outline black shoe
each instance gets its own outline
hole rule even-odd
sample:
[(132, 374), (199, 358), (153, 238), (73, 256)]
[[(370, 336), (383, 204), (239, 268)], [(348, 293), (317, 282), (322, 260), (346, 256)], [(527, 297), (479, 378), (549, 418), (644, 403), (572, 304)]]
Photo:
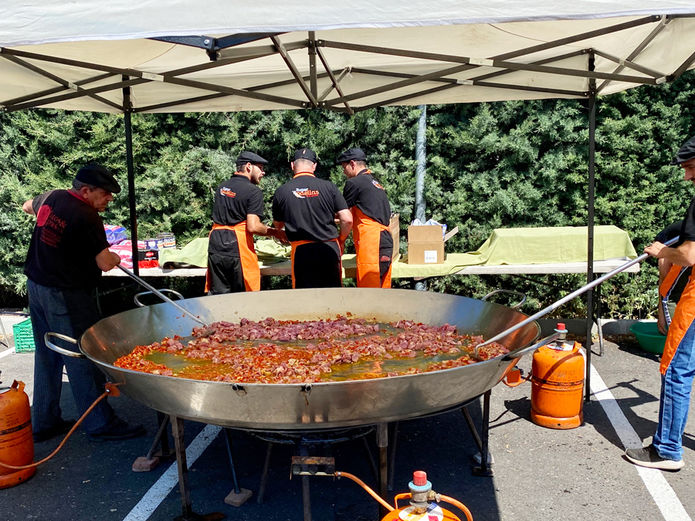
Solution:
[(146, 432), (142, 425), (131, 425), (117, 417), (114, 417), (106, 426), (97, 432), (88, 434), (88, 438), (93, 441), (115, 441), (128, 439), (137, 437), (145, 434)]
[(625, 451), (625, 455), (628, 460), (633, 463), (640, 466), (657, 469), (675, 471), (684, 467), (684, 460), (674, 460), (662, 458), (657, 451), (653, 444), (648, 445), (650, 446), (636, 449), (628, 449)]
[(46, 441), (60, 435), (66, 434), (74, 425), (76, 423), (75, 420), (62, 420), (61, 418), (60, 422), (50, 428), (39, 431), (33, 433), (33, 441), (36, 443)]

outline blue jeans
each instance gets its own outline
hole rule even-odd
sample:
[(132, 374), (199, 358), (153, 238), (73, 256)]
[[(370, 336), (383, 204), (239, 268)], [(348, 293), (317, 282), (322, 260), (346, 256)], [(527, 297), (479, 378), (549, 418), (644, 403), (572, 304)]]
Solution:
[(695, 321), (693, 321), (679, 344), (666, 372), (662, 377), (662, 383), (660, 401), (659, 420), (653, 443), (658, 453), (662, 458), (681, 461), (683, 452), (682, 445), (682, 438), (687, 421), (692, 383), (695, 372)]
[[(87, 290), (71, 289), (67, 290), (43, 286), (28, 279), (29, 306), (36, 349), (34, 359), (34, 394), (32, 408), (32, 424), (34, 433), (55, 427), (62, 420), (60, 404), (63, 366), (66, 369), (72, 392), (80, 416), (104, 391), (105, 377), (89, 359), (63, 356), (49, 349), (44, 342), (44, 333), (49, 332), (61, 333), (78, 340), (83, 332), (97, 322), (99, 317), (94, 297)], [(84, 420), (83, 425), (88, 433), (99, 432), (114, 416), (113, 410), (104, 398)], [(56, 344), (69, 350), (78, 351), (77, 346), (54, 338)]]

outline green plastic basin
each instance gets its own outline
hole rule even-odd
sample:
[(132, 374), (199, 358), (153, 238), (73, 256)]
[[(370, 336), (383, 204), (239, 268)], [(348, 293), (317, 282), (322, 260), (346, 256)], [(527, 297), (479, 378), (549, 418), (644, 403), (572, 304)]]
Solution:
[(634, 334), (641, 348), (647, 352), (662, 354), (664, 349), (666, 336), (661, 334), (658, 330), (656, 322), (636, 322), (630, 327), (630, 331)]

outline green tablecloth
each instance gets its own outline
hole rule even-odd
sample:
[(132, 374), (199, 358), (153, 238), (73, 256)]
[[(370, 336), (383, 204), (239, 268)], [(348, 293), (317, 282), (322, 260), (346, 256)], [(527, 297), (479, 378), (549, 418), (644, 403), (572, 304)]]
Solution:
[[(207, 267), (208, 237), (194, 239), (182, 248), (167, 248), (159, 250), (159, 265), (163, 268), (188, 267)], [(281, 245), (273, 240), (263, 239), (256, 240), (255, 246), (259, 261), (263, 265), (269, 265), (287, 260), (290, 255), (290, 247)]]
[[(587, 227), (541, 227), (539, 228), (513, 228), (495, 229), (491, 235), (477, 251), (469, 254), (480, 259), (471, 263), (492, 265), (582, 262), (587, 260)], [(620, 258), (635, 258), (637, 254), (626, 232), (612, 225), (594, 227), (594, 260), (602, 260)]]
[[(409, 265), (406, 258), (394, 263), (392, 274), (393, 278), (412, 277), (428, 277), (452, 274), (467, 266), (486, 265), (490, 266), (510, 264), (546, 264), (587, 262), (587, 227), (540, 227), (536, 228), (512, 228), (496, 229), (477, 251), (465, 253), (447, 253), (444, 264), (431, 264)], [(627, 233), (612, 225), (594, 227), (594, 260), (622, 259), (635, 258), (637, 254)], [(161, 267), (188, 266), (207, 267), (207, 238), (200, 238), (192, 241), (181, 249), (164, 249), (159, 251), (159, 262)], [(265, 266), (288, 261), (290, 248), (279, 244), (273, 240), (260, 239), (255, 242), (260, 263)], [(348, 276), (354, 276), (355, 254), (345, 254), (343, 258), (343, 266)]]
[[(587, 227), (537, 227), (533, 228), (511, 228), (495, 229), (490, 236), (476, 251), (465, 253), (447, 253), (444, 264), (418, 265), (408, 265), (406, 259), (394, 264), (392, 274), (393, 278), (408, 277), (427, 277), (449, 275), (469, 266), (485, 266), (572, 263), (587, 262)], [(603, 225), (594, 227), (594, 260), (625, 259), (637, 258), (637, 254), (627, 232), (612, 225)]]

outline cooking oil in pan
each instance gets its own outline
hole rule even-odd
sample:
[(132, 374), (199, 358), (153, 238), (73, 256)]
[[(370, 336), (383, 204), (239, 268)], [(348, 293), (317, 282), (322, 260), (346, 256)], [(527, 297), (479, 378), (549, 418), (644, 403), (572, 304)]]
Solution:
[[(385, 358), (364, 358), (352, 363), (332, 364), (330, 372), (323, 373), (316, 378), (321, 381), (339, 381), (385, 377), (391, 375), (424, 372), (434, 364), (458, 359), (467, 354), (463, 349), (457, 352), (428, 355), (417, 351), (416, 356)], [(172, 372), (173, 376), (197, 379), (209, 379), (213, 376), (226, 374), (236, 379), (239, 369), (227, 364), (204, 359), (188, 358), (183, 354), (156, 351), (145, 355), (144, 359), (164, 366)], [(232, 341), (223, 343), (233, 349), (254, 349), (262, 345), (271, 343), (279, 347), (284, 359), (295, 358), (305, 358), (312, 353), (305, 348), (309, 344), (316, 344), (326, 339), (284, 341), (265, 339), (258, 339), (249, 341)], [(395, 336), (403, 330), (389, 324), (379, 323), (379, 332), (342, 338), (339, 341), (362, 338)], [(186, 346), (196, 339), (193, 337), (178, 339)]]

